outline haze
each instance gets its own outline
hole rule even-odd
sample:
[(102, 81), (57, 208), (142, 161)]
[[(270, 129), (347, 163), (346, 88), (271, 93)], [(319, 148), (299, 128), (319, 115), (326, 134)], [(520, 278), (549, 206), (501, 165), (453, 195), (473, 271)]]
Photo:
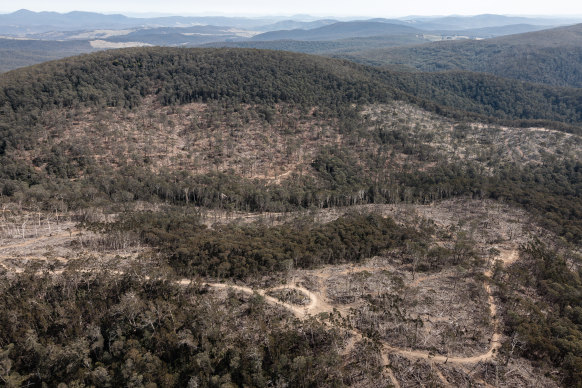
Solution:
[(23, 8), (35, 11), (53, 11), (58, 12), (81, 11), (133, 14), (168, 14), (191, 15), (217, 14), (234, 15), (279, 15), (308, 14), (322, 16), (357, 16), (400, 17), (410, 15), (473, 15), (487, 13), (514, 15), (549, 15), (572, 16), (582, 14), (582, 4), (566, 0), (554, 1), (513, 1), (495, 0), (484, 2), (470, 2), (458, 0), (441, 1), (437, 2), (426, 0), (411, 2), (388, 2), (381, 0), (365, 0), (357, 2), (337, 2), (329, 0), (315, 2), (307, 0), (286, 1), (252, 0), (242, 2), (233, 0), (218, 0), (211, 2), (194, 2), (183, 0), (176, 0), (163, 2), (151, 0), (130, 0), (122, 2), (112, 0), (94, 1), (80, 1), (64, 0), (47, 3), (43, 0), (25, 0), (0, 6), (0, 12), (8, 13)]

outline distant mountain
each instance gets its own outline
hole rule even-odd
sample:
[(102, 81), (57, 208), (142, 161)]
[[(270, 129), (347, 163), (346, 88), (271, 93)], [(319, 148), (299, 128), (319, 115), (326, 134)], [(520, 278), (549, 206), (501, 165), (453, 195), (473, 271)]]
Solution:
[(276, 31), (281, 30), (302, 29), (307, 30), (321, 27), (339, 22), (337, 20), (329, 19), (321, 19), (323, 20), (307, 21), (289, 20), (285, 20), (263, 26), (256, 28), (257, 31)]
[(224, 27), (200, 25), (189, 27), (180, 27), (138, 28), (115, 30), (100, 29), (77, 31), (79, 30), (46, 32), (28, 35), (35, 39), (21, 38), (0, 39), (0, 73), (18, 68), (52, 60), (105, 49), (148, 46), (172, 46), (189, 47), (198, 46), (212, 42), (234, 42), (250, 37), (253, 33), (231, 27)]
[(399, 24), (386, 23), (382, 22), (358, 21), (351, 22), (340, 22), (318, 28), (307, 30), (302, 29), (274, 31), (257, 35), (252, 39), (258, 41), (283, 40), (303, 40), (307, 41), (320, 40), (334, 40), (358, 37), (366, 37), (386, 35), (397, 35), (412, 34), (421, 32), (417, 29)]
[(558, 86), (582, 87), (582, 23), (573, 26), (544, 30), (522, 34), (505, 36), (481, 41), (471, 40), (436, 42), (419, 46), (369, 50), (365, 50), (344, 55), (346, 58), (373, 65), (389, 65), (408, 66), (416, 70), (427, 71), (465, 70), (488, 73), (503, 77)]
[(465, 29), (467, 30), (448, 30), (438, 31), (440, 30), (429, 32), (432, 33), (438, 33), (444, 36), (463, 36), (472, 39), (481, 39), (492, 38), (500, 36), (510, 35), (531, 32), (547, 29), (547, 27), (545, 26), (529, 24), (512, 24), (512, 25), (488, 27)]
[(0, 14), (0, 33), (13, 35), (25, 33), (31, 33), (55, 30), (63, 30), (97, 28), (122, 28), (141, 24), (125, 16), (121, 15), (106, 15), (97, 13), (83, 12), (71, 12), (66, 14), (62, 14), (54, 12), (34, 12), (26, 10), (20, 10), (10, 14)]
[[(195, 17), (175, 16), (148, 18), (129, 17), (117, 14), (111, 15), (89, 12), (72, 12), (68, 13), (46, 12), (34, 12), (24, 9), (8, 14), (0, 14), (0, 34), (24, 36), (33, 33), (43, 33), (51, 31), (66, 31), (96, 29), (114, 29), (156, 27), (185, 27), (197, 25), (211, 25), (226, 26), (257, 31), (271, 31), (299, 29), (304, 30), (315, 29), (329, 25), (338, 21), (327, 19), (319, 19), (305, 15), (297, 15), (290, 18), (274, 17), (264, 17), (256, 18), (213, 16)], [(427, 31), (439, 31), (461, 30), (523, 24), (542, 26), (556, 26), (576, 23), (582, 20), (562, 18), (544, 18), (512, 17), (497, 15), (479, 15), (475, 16), (451, 16), (435, 18), (415, 17), (404, 19), (391, 19), (375, 18), (366, 22), (391, 24), (405, 26)], [(275, 39), (288, 39), (288, 37), (279, 36)], [(339, 38), (353, 37), (350, 35)]]
[(526, 45), (541, 48), (545, 48), (561, 46), (578, 47), (582, 46), (582, 24), (576, 24), (574, 25), (542, 30), (535, 32), (505, 36), (490, 40), (493, 42), (516, 45)]
[(258, 41), (254, 40), (215, 42), (202, 45), (206, 47), (256, 48), (260, 49), (279, 50), (331, 56), (339, 56), (343, 53), (350, 53), (361, 50), (362, 48), (375, 49), (408, 45), (417, 45), (431, 41), (419, 34), (407, 34), (405, 35), (388, 35), (382, 36), (321, 41), (287, 40)]
[(109, 15), (87, 12), (72, 12), (63, 14), (54, 12), (34, 12), (26, 10), (21, 10), (8, 14), (0, 14), (0, 34), (17, 35), (55, 31), (66, 31), (96, 29), (117, 29), (143, 27), (183, 27), (197, 25), (224, 25), (239, 28), (253, 28), (278, 22), (278, 18), (250, 18), (228, 17), (186, 17), (176, 16), (152, 18), (132, 18), (122, 15)]
[(23, 9), (13, 13), (0, 15), (0, 22), (5, 23), (10, 22), (10, 23), (34, 26), (44, 26), (54, 24), (65, 25), (82, 25), (89, 26), (95, 24), (104, 24), (102, 23), (117, 24), (127, 23), (131, 19), (122, 15), (109, 15), (97, 13), (73, 11), (69, 13), (63, 14), (55, 12), (35, 12)]
[(580, 18), (546, 18), (524, 17), (507, 16), (491, 14), (484, 14), (472, 16), (459, 16), (455, 15), (442, 17), (422, 17), (412, 18), (407, 21), (409, 25), (419, 29), (428, 30), (461, 30), (491, 27), (497, 27), (520, 24), (527, 24), (543, 26), (554, 26), (570, 24), (580, 22)]
[(110, 36), (104, 40), (110, 42), (139, 42), (152, 45), (167, 46), (196, 46), (211, 42), (224, 41), (232, 41), (239, 40), (250, 37), (252, 34), (229, 27), (207, 26), (193, 26), (195, 27), (174, 28), (168, 27), (137, 29), (126, 34)]

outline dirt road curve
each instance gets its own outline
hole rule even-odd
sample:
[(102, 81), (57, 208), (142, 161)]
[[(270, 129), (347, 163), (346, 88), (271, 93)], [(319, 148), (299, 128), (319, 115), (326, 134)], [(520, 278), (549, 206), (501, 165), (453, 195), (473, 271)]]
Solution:
[[(232, 289), (248, 294), (259, 294), (269, 304), (281, 307), (293, 313), (297, 318), (302, 319), (322, 313), (331, 313), (338, 308), (328, 302), (325, 296), (325, 287), (317, 294), (298, 285), (294, 282), (267, 289), (254, 289), (244, 286), (222, 283), (204, 283), (205, 286), (216, 289)], [(428, 360), (432, 365), (439, 363), (473, 364), (493, 358), (501, 345), (501, 336), (497, 314), (497, 306), (488, 280), (492, 277), (492, 269), (484, 271), (485, 278), (484, 287), (488, 295), (488, 303), (490, 307), (490, 313), (494, 328), (490, 347), (487, 352), (476, 356), (468, 357), (461, 357), (437, 355), (427, 352), (393, 347), (385, 341), (381, 341), (383, 348), (381, 354), (385, 377), (391, 381), (394, 386), (400, 387), (399, 383), (389, 367), (390, 363), (389, 354), (398, 354), (408, 358)], [(293, 289), (307, 296), (310, 301), (306, 306), (300, 306), (285, 302), (269, 295), (268, 292), (279, 289)], [(388, 267), (373, 267), (355, 266), (338, 272), (325, 268), (316, 271), (315, 276), (324, 280), (333, 275), (353, 273), (364, 271), (375, 272), (392, 269)], [(79, 231), (69, 231), (47, 236), (30, 239), (24, 242), (0, 247), (0, 252), (7, 249), (24, 247), (49, 238), (77, 235)], [(337, 327), (350, 333), (352, 337), (343, 352), (348, 354), (353, 348), (357, 342), (363, 339), (363, 334), (356, 329)], [(514, 250), (502, 250), (499, 258), (506, 267), (518, 259), (518, 252)], [(431, 276), (416, 278), (411, 286), (415, 286), (424, 281), (428, 280)], [(436, 367), (437, 375), (445, 386), (451, 386)], [(181, 285), (187, 285), (191, 283), (191, 279), (182, 279), (177, 282)], [(4, 258), (0, 253), (0, 259)]]
[[(244, 286), (232, 285), (221, 283), (205, 283), (208, 287), (224, 289), (231, 288), (249, 294), (256, 293), (264, 297), (268, 303), (286, 308), (299, 318), (304, 318), (310, 315), (316, 315), (323, 312), (331, 313), (333, 310), (333, 306), (314, 293), (293, 283), (287, 284), (270, 289), (252, 289)], [(468, 357), (459, 357), (439, 355), (434, 355), (428, 352), (403, 349), (394, 347), (384, 342), (383, 344), (386, 352), (391, 353), (396, 353), (409, 358), (424, 359), (428, 359), (434, 362), (468, 364), (473, 364), (493, 358), (497, 351), (501, 345), (501, 334), (499, 331), (499, 323), (497, 315), (497, 308), (488, 279), (493, 275), (490, 269), (483, 273), (488, 278), (483, 285), (488, 295), (488, 303), (490, 307), (490, 314), (492, 318), (494, 327), (494, 332), (491, 341), (491, 345), (487, 352), (476, 356)], [(304, 294), (310, 298), (310, 303), (305, 306), (298, 306), (283, 302), (266, 294), (269, 291), (283, 288), (294, 289)], [(509, 265), (518, 259), (518, 253), (514, 250), (506, 250), (501, 252), (500, 258), (505, 265)], [(349, 330), (356, 338), (362, 338), (362, 334), (355, 330)], [(359, 267), (344, 271), (357, 272), (365, 269)], [(179, 282), (185, 284), (189, 283), (189, 280), (185, 279)], [(416, 285), (425, 278), (420, 278), (415, 281)], [(364, 270), (371, 271), (369, 267)], [(386, 268), (380, 268), (377, 270), (382, 270)]]
[[(205, 285), (212, 288), (225, 289), (231, 288), (249, 294), (256, 293), (264, 297), (266, 302), (282, 307), (290, 311), (297, 317), (301, 319), (324, 312), (332, 312), (334, 307), (325, 300), (325, 296), (321, 297), (310, 291), (293, 283), (287, 284), (269, 289), (252, 289), (248, 287), (218, 283), (205, 283)], [(473, 364), (492, 359), (501, 345), (501, 334), (499, 330), (499, 321), (497, 315), (497, 307), (489, 282), (493, 272), (489, 269), (483, 273), (487, 278), (484, 283), (484, 287), (488, 295), (488, 302), (494, 327), (494, 331), (488, 351), (480, 355), (469, 357), (460, 357), (436, 355), (423, 351), (409, 350), (390, 346), (386, 341), (382, 341), (383, 348), (381, 353), (382, 363), (384, 367), (384, 376), (391, 381), (393, 386), (400, 388), (400, 385), (390, 367), (389, 354), (398, 354), (408, 358), (429, 360), (433, 367), (436, 363)], [(266, 294), (269, 291), (284, 288), (294, 289), (304, 294), (310, 298), (310, 303), (305, 306), (298, 306), (283, 302)], [(518, 252), (514, 250), (503, 250), (500, 254), (500, 259), (506, 267), (518, 259)], [(357, 342), (364, 338), (358, 330), (342, 328), (352, 334), (352, 339), (346, 346), (343, 353), (348, 354), (353, 348)], [(388, 269), (384, 267), (374, 269), (367, 267), (353, 267), (340, 273), (349, 273), (374, 270), (379, 271)], [(451, 387), (451, 385), (438, 369), (434, 366), (437, 376), (446, 387)], [(415, 285), (431, 277), (425, 277), (414, 280)], [(323, 269), (320, 274), (323, 278), (329, 277)], [(189, 284), (191, 280), (183, 279), (180, 284)]]

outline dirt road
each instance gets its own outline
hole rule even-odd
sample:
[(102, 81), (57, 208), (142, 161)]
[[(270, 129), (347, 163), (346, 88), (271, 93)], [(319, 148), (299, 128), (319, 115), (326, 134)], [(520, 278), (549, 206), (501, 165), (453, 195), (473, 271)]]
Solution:
[[(264, 297), (266, 302), (282, 307), (290, 311), (299, 318), (316, 315), (323, 312), (333, 313), (334, 306), (318, 295), (304, 288), (291, 283), (268, 289), (252, 289), (247, 287), (222, 283), (205, 283), (209, 287), (222, 289), (231, 288), (249, 294), (256, 293)], [(384, 348), (383, 359), (385, 363), (389, 364), (387, 353), (396, 353), (409, 358), (426, 359), (432, 362), (467, 364), (473, 364), (493, 358), (501, 345), (501, 336), (497, 314), (497, 306), (489, 282), (493, 272), (489, 269), (483, 273), (487, 278), (484, 283), (484, 287), (488, 295), (488, 302), (490, 309), (490, 314), (493, 322), (494, 330), (491, 340), (491, 345), (487, 352), (479, 355), (468, 357), (461, 357), (437, 355), (424, 351), (411, 350), (394, 347), (385, 341), (381, 341)], [(284, 288), (294, 289), (310, 298), (310, 303), (305, 306), (298, 306), (283, 302), (266, 294), (269, 291)], [(507, 266), (516, 261), (519, 253), (515, 250), (502, 250), (499, 259)], [(352, 267), (333, 274), (342, 274), (376, 270), (384, 270), (388, 267), (373, 268), (369, 267)], [(350, 328), (349, 332), (357, 339), (363, 338), (362, 334), (356, 330)], [(429, 277), (415, 279), (414, 284), (418, 284)], [(327, 276), (324, 269), (317, 272), (323, 277)], [(185, 279), (180, 282), (185, 285), (189, 280)], [(350, 344), (352, 348), (357, 340)]]

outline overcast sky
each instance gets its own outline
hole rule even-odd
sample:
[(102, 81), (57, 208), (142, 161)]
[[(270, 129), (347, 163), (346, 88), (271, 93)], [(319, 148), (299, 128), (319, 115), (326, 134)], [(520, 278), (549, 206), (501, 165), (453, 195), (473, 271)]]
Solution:
[(411, 15), (473, 15), (485, 13), (512, 15), (554, 15), (569, 16), (582, 15), (582, 2), (575, 0), (484, 0), (480, 1), (462, 0), (418, 0), (414, 1), (366, 0), (347, 1), (343, 0), (213, 0), (121, 0), (21, 0), (9, 2), (2, 0), (0, 6), (0, 12), (5, 13), (12, 12), (23, 8), (35, 11), (45, 11), (68, 12), (74, 10), (129, 14), (150, 13), (188, 15), (226, 14), (231, 15), (282, 15), (305, 14), (321, 16), (356, 16), (395, 17)]

